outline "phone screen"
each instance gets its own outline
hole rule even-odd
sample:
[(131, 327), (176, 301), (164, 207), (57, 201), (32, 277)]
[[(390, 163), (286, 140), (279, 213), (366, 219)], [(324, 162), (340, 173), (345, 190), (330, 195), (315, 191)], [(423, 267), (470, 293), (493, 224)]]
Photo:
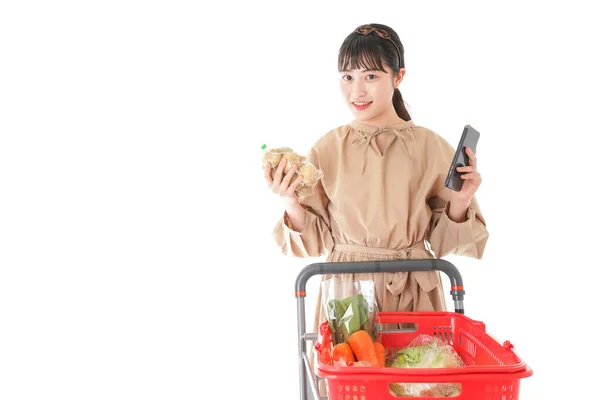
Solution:
[(456, 191), (460, 191), (464, 182), (461, 176), (463, 173), (456, 171), (456, 168), (469, 165), (469, 158), (464, 147), (467, 147), (475, 153), (480, 134), (476, 129), (469, 125), (465, 125), (460, 141), (455, 153), (454, 158), (450, 167), (445, 184), (446, 187)]

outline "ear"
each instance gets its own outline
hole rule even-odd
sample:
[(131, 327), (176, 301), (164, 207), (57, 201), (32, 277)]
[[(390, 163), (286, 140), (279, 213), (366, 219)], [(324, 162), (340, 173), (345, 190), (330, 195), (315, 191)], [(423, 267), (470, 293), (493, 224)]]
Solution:
[(399, 85), (403, 79), (406, 72), (406, 70), (405, 68), (401, 68), (398, 73), (398, 74), (395, 75), (394, 80), (394, 86), (395, 90)]

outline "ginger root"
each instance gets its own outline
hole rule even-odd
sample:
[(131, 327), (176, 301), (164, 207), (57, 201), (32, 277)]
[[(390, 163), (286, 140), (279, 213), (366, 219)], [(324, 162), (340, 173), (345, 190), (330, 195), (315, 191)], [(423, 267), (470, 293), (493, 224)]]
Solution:
[(292, 152), (292, 149), (285, 147), (281, 147), (283, 148), (278, 148), (272, 149), (265, 153), (263, 157), (263, 162), (267, 162), (271, 164), (272, 167), (276, 168), (279, 164), (280, 161), (282, 157), (285, 153)]
[(301, 167), (304, 160), (301, 156), (292, 151), (284, 154), (282, 157), (287, 160), (287, 163), (284, 168), (284, 173), (287, 174), (295, 164), (296, 166), (296, 172)]
[(263, 163), (270, 163), (271, 167), (271, 177), (273, 178), (281, 160), (285, 158), (286, 162), (283, 170), (284, 176), (290, 172), (292, 166), (296, 165), (296, 171), (290, 181), (290, 185), (296, 181), (300, 175), (304, 178), (298, 186), (296, 190), (299, 199), (303, 199), (311, 190), (323, 176), (323, 172), (318, 169), (303, 156), (297, 154), (291, 149), (287, 147), (269, 149), (263, 156)]
[(297, 174), (303, 176), (303, 185), (310, 187), (315, 186), (317, 182), (321, 177), (322, 173), (313, 165), (310, 163), (305, 163), (300, 167)]

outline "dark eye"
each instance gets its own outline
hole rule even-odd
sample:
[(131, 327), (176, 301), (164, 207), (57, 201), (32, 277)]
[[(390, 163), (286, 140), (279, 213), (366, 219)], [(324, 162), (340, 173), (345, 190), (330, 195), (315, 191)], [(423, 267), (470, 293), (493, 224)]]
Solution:
[(367, 75), (367, 79), (371, 80), (376, 78), (376, 76), (372, 74), (368, 74), (370, 75)]
[(353, 78), (349, 75), (344, 75), (343, 77), (342, 75), (342, 80), (349, 81)]

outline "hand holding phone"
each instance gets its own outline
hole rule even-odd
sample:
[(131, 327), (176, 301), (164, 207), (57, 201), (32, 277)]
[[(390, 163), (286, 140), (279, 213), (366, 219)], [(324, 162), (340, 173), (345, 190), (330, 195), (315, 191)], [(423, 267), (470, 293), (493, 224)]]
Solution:
[(469, 125), (465, 125), (464, 129), (462, 134), (452, 162), (445, 182), (445, 186), (455, 191), (461, 191), (464, 181), (460, 176), (465, 173), (457, 171), (457, 167), (469, 166), (469, 157), (464, 149), (467, 147), (474, 153), (475, 153), (480, 134), (476, 129)]

